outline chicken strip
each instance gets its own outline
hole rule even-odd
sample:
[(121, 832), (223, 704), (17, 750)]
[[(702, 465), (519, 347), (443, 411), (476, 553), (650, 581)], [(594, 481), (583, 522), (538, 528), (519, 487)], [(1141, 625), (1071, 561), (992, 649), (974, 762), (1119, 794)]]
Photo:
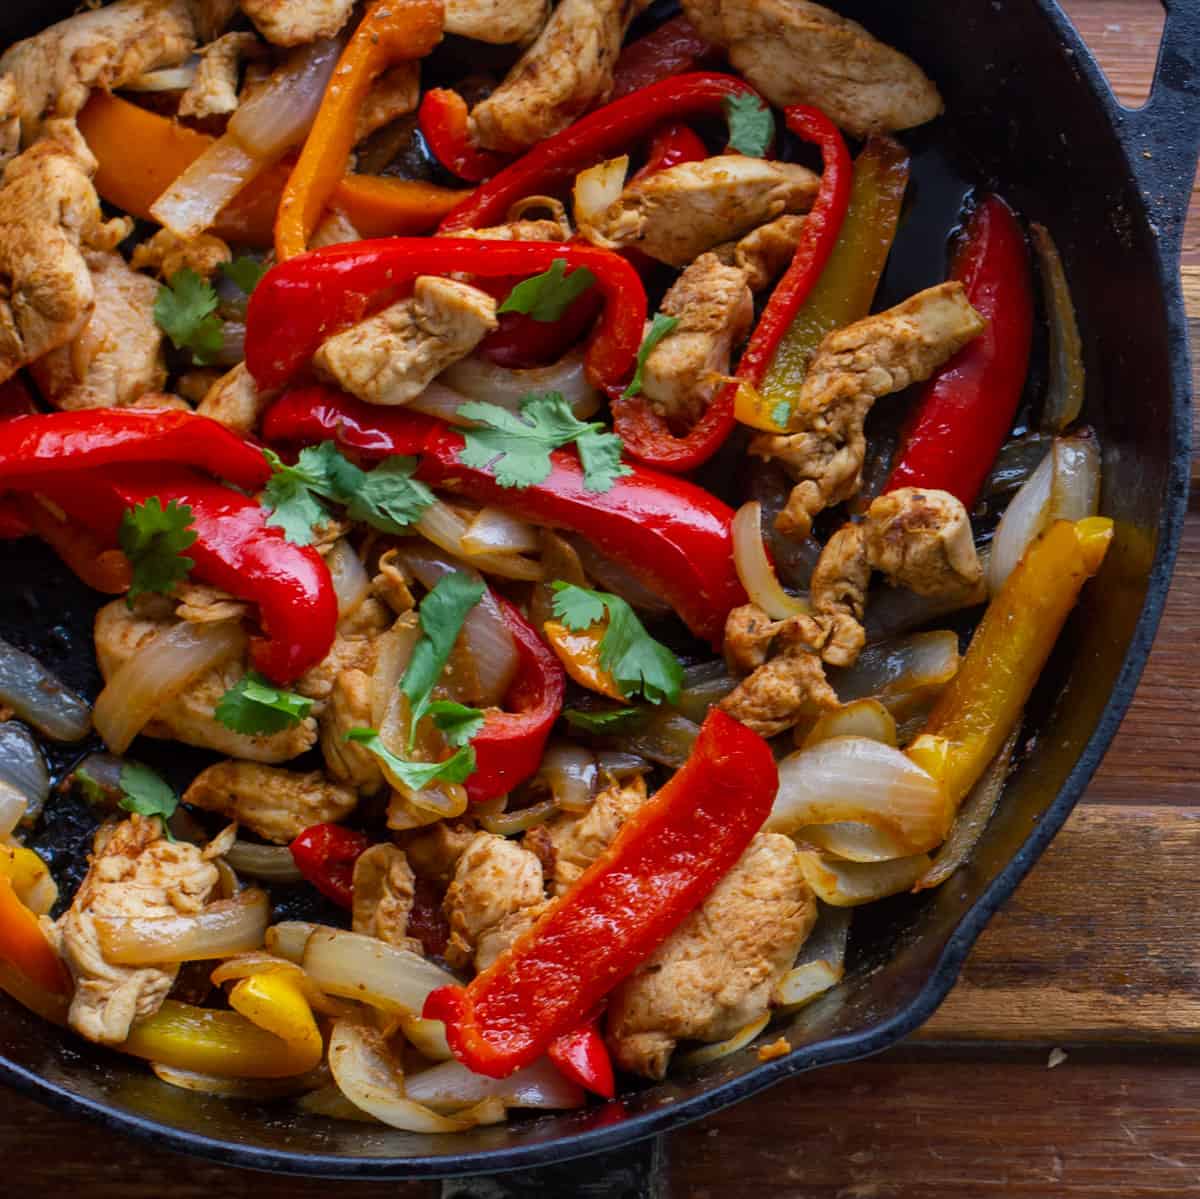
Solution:
[(808, 0), (684, 0), (684, 11), (707, 39), (726, 48), (732, 65), (777, 108), (800, 104), (815, 105), (854, 136), (905, 129), (928, 122), (942, 113), (943, 103), (935, 86), (912, 60), (877, 39), (860, 25)]
[(103, 7), (80, 13), (45, 28), (35, 36), (12, 45), (0, 58), (0, 76), (10, 76), (16, 88), (24, 145), (28, 145), (39, 135), (43, 121), (49, 117), (74, 117), (85, 104), (93, 87), (114, 91), (145, 72), (181, 65), (196, 48), (194, 21), (186, 0), (119, 0)]
[(215, 420), (234, 432), (247, 435), (255, 431), (260, 418), (277, 394), (275, 391), (260, 391), (243, 361), (219, 378), (206, 393), (196, 409), (198, 413)]
[(470, 138), (484, 149), (516, 154), (569, 126), (579, 115), (606, 101), (613, 87), (613, 69), (628, 25), (645, 6), (648, 0), (561, 0), (537, 38), (493, 93), (474, 107), (469, 118)]
[(0, 76), (0, 170), (19, 153), (21, 140), (21, 127), (19, 109), (19, 100), (15, 83), (10, 76)]
[(239, 103), (238, 96), (239, 71), (242, 58), (258, 55), (263, 48), (253, 32), (228, 33), (201, 48), (199, 65), (195, 79), (180, 98), (177, 115), (199, 119), (230, 114), (236, 111)]
[(723, 242), (738, 238), (782, 214), (808, 211), (819, 188), (819, 176), (797, 164), (727, 153), (696, 162), (677, 164), (630, 184), (612, 204), (592, 221), (580, 221), (580, 234), (594, 243), (612, 249), (635, 247), (652, 258), (681, 268)]
[(267, 841), (278, 844), (288, 844), (305, 829), (316, 824), (338, 822), (350, 814), (357, 805), (357, 794), (350, 788), (329, 782), (320, 771), (300, 773), (254, 762), (230, 760), (214, 764), (200, 773), (183, 794), (183, 802), (221, 815), (243, 826)]
[(863, 423), (874, 401), (925, 379), (985, 328), (985, 321), (969, 304), (961, 283), (952, 281), (921, 291), (899, 305), (830, 333), (820, 344), (808, 369), (792, 419), (793, 431), (782, 435), (759, 435), (751, 442), (750, 453), (779, 460), (797, 482), (776, 524), (781, 531), (801, 539), (810, 534), (812, 518), (823, 509), (850, 498), (859, 490), (865, 450)]
[(317, 373), (369, 404), (402, 405), (416, 398), (441, 371), (470, 352), (497, 324), (495, 300), (483, 291), (454, 280), (424, 275), (415, 281), (413, 295), (324, 342), (312, 360)]
[(783, 215), (758, 227), (728, 247), (718, 247), (717, 253), (742, 271), (752, 292), (762, 291), (784, 272), (791, 262), (801, 238), (806, 218), (798, 215)]
[(279, 46), (290, 47), (302, 45), (338, 34), (348, 21), (355, 6), (355, 0), (241, 0), (241, 9), (268, 41)]
[(293, 686), (296, 692), (314, 700), (314, 711), (318, 716), (328, 704), (337, 678), (344, 670), (361, 670), (370, 673), (375, 667), (377, 649), (376, 640), (393, 622), (392, 615), (384, 604), (373, 598), (368, 598), (340, 620), (333, 644), (323, 660), (304, 674)]
[(353, 871), (352, 931), (375, 937), (389, 944), (418, 953), (423, 953), (420, 941), (406, 936), (415, 894), (415, 877), (402, 850), (391, 844), (381, 843), (370, 847), (356, 859)]
[(410, 865), (418, 877), (444, 887), (453, 879), (459, 860), (478, 832), (472, 819), (446, 820), (422, 829), (404, 838), (403, 845)]
[(146, 241), (139, 243), (134, 249), (130, 264), (134, 269), (151, 271), (164, 281), (168, 281), (182, 269), (190, 269), (203, 278), (212, 278), (223, 265), (232, 261), (232, 252), (228, 244), (215, 235), (204, 233), (188, 238), (181, 237), (164, 227)]
[(201, 912), (220, 879), (209, 853), (192, 844), (164, 839), (158, 819), (135, 816), (118, 824), (106, 824), (97, 831), (88, 872), (68, 910), (55, 925), (54, 937), (75, 983), (69, 1015), (69, 1025), (85, 1039), (114, 1046), (125, 1040), (134, 1019), (156, 1013), (171, 989), (179, 969), (178, 965), (136, 967), (113, 964), (105, 958), (95, 925), (96, 918), (162, 917)]
[(549, 0), (445, 0), (445, 33), (493, 44), (512, 44), (524, 46), (534, 41), (545, 26), (550, 13)]
[(361, 669), (346, 669), (337, 674), (326, 706), (319, 719), (321, 749), (329, 775), (366, 795), (377, 793), (384, 785), (385, 780), (377, 758), (363, 745), (345, 738), (350, 729), (372, 726), (372, 673)]
[(418, 62), (401, 62), (378, 78), (373, 84), (357, 116), (354, 137), (355, 144), (364, 140), (377, 130), (416, 110), (420, 93), (420, 67)]
[(836, 666), (849, 666), (856, 660), (865, 642), (865, 632), (862, 625), (870, 576), (870, 566), (867, 560), (862, 526), (848, 523), (834, 534), (823, 549), (810, 580), (810, 597), (814, 619), (826, 629), (827, 639), (821, 650), (823, 661)]
[(148, 393), (159, 392), (168, 380), (162, 334), (153, 314), (160, 287), (156, 282), (132, 269), (118, 252), (85, 254), (96, 300), (90, 317), (70, 343), (50, 351), (32, 364), (32, 373), (44, 398), (53, 406), (61, 410), (128, 406)]
[(223, 34), (238, 11), (238, 0), (188, 0), (195, 26), (198, 39), (202, 44), (213, 41)]
[(728, 1038), (767, 1011), (773, 987), (792, 966), (815, 921), (817, 904), (802, 874), (800, 852), (788, 837), (777, 834), (759, 834), (698, 910), (691, 914), (645, 964), (615, 990), (609, 1000), (607, 1039), (618, 1067), (654, 1079), (662, 1079), (677, 1041), (688, 1039), (716, 1042)]

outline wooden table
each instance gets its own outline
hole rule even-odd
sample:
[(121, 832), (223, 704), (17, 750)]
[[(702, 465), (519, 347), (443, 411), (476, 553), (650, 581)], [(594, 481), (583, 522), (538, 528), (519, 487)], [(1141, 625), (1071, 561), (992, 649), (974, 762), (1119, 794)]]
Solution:
[[(1200, 676), (1200, 512), (1193, 507), (1163, 624), (1134, 704), (1083, 802), (1037, 868), (979, 941), (958, 985), (934, 1019), (907, 1044), (875, 1060), (806, 1075), (675, 1135), (669, 1140), (669, 1183), (677, 1199), (762, 1195), (777, 1199), (954, 1199), (997, 1195), (1130, 1199), (1200, 1196), (1200, 967), (1196, 933), (1200, 907)], [(334, 1184), (267, 1177), (192, 1161), (121, 1139), (7, 1093), (7, 1122), (0, 1134), (1, 1195), (102, 1199), (235, 1199), (313, 1199), (334, 1194), (350, 1199), (434, 1199), (437, 1184)], [(1162, 14), (1158, 0), (1062, 0), (1126, 103), (1139, 103), (1147, 91)], [(1183, 262), (1196, 356), (1200, 360), (1200, 201), (1186, 233)], [(1064, 1048), (1066, 1060), (1050, 1070), (1049, 1053)]]

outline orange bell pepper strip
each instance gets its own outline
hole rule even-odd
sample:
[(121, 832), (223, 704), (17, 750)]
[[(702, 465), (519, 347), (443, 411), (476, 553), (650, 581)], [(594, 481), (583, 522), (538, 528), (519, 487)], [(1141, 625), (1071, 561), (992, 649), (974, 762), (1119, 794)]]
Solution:
[(581, 686), (619, 701), (626, 699), (612, 674), (600, 665), (600, 645), (607, 630), (608, 622), (604, 620), (579, 631), (573, 631), (557, 621), (547, 621), (542, 625), (545, 638), (570, 677)]
[(1084, 583), (1098, 571), (1113, 535), (1112, 520), (1093, 516), (1077, 522), (1058, 521), (1030, 547), (997, 596), (991, 601), (954, 678), (945, 686), (922, 731), (906, 751), (910, 758), (939, 781), (954, 805), (960, 804), (1001, 748), (1018, 720)]
[(42, 990), (55, 994), (66, 994), (70, 988), (70, 981), (64, 965), (42, 930), (37, 916), (21, 902), (11, 881), (6, 875), (0, 874), (0, 957), (13, 966), (32, 983)]
[(280, 204), (275, 227), (276, 257), (282, 262), (307, 250), (309, 239), (344, 174), (346, 160), (353, 147), (356, 120), (374, 81), (397, 62), (423, 58), (441, 41), (444, 23), (442, 0), (375, 0), (341, 55), (299, 159), (291, 173)]
[[(78, 127), (99, 163), (94, 186), (105, 201), (142, 220), (153, 220), (149, 210), (165, 189), (213, 143), (214, 138), (98, 89), (78, 116)], [(420, 182), (373, 176), (346, 175), (337, 180), (328, 205), (344, 215), (364, 237), (417, 234), (431, 230), (467, 193)], [(211, 232), (232, 242), (263, 248), (272, 246), (277, 212), (291, 169), (280, 162), (254, 179), (222, 211)]]

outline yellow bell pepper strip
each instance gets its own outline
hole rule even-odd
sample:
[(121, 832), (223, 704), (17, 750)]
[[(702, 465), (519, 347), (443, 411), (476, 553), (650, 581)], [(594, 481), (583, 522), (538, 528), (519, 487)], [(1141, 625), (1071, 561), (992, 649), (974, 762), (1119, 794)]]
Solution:
[(323, 1057), (324, 1045), (310, 1005), (298, 980), (279, 970), (252, 975), (237, 982), (229, 993), (230, 1006), (262, 1029), (278, 1037), (291, 1047), (298, 1060), (308, 1061), (307, 1069), (314, 1069)]
[[(94, 183), (101, 198), (135, 217), (151, 221), (150, 208), (166, 188), (213, 143), (214, 138), (98, 89), (77, 117), (79, 128), (99, 164)], [(343, 214), (364, 237), (417, 234), (431, 230), (467, 193), (420, 182), (365, 175), (341, 176), (329, 198), (329, 206)], [(272, 245), (277, 211), (291, 168), (281, 162), (254, 179), (222, 212), (211, 231), (224, 239), (264, 249)]]
[(442, 39), (444, 20), (442, 0), (375, 0), (342, 53), (303, 149), (284, 190), (274, 227), (277, 258), (282, 262), (305, 251), (312, 234), (345, 171), (345, 163), (353, 147), (356, 119), (375, 79), (399, 62), (424, 58)]
[(70, 988), (70, 980), (62, 961), (42, 930), (37, 916), (21, 902), (10, 878), (0, 873), (0, 958), (9, 963), (41, 989), (56, 994), (66, 994)]
[(608, 621), (604, 620), (579, 631), (572, 631), (558, 621), (544, 621), (543, 630), (547, 641), (570, 677), (581, 686), (619, 701), (626, 699), (612, 674), (600, 665), (600, 646), (608, 627)]
[(37, 914), (44, 914), (50, 910), (57, 897), (57, 886), (50, 874), (48, 866), (36, 852), (19, 845), (0, 844), (0, 875), (8, 879), (21, 902)]
[(868, 315), (895, 235), (909, 174), (908, 152), (892, 138), (873, 136), (856, 159), (849, 207), (837, 241), (818, 281), (781, 340), (760, 386), (741, 385), (734, 404), (737, 421), (763, 431), (782, 432), (788, 428), (788, 417), (798, 395), (812, 357), (823, 338), (831, 332)]
[(987, 609), (955, 677), (945, 686), (923, 729), (907, 750), (908, 756), (942, 784), (951, 803), (959, 805), (1004, 744), (1021, 713), (1084, 583), (1098, 571), (1112, 537), (1112, 520), (1092, 516), (1077, 522), (1057, 521), (1033, 544)]

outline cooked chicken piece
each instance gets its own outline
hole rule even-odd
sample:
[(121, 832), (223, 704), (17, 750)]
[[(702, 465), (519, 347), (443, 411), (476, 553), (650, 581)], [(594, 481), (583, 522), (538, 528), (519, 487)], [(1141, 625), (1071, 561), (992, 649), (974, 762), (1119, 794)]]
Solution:
[(828, 638), (821, 651), (823, 660), (834, 666), (848, 666), (856, 660), (865, 642), (865, 633), (862, 626), (870, 575), (861, 525), (846, 524), (833, 535), (823, 549), (810, 581), (810, 597), (814, 619), (826, 629)]
[(580, 115), (609, 98), (613, 84), (613, 68), (628, 26), (648, 0), (561, 0), (537, 38), (493, 93), (474, 107), (468, 120), (471, 139), (485, 149), (516, 154), (569, 126)]
[(474, 957), (474, 966), (477, 972), (485, 971), (526, 932), (531, 928), (548, 908), (551, 901), (543, 901), (528, 907), (522, 908), (504, 917), (495, 925), (480, 933)]
[(739, 674), (747, 674), (763, 665), (767, 658), (771, 644), (781, 627), (781, 622), (773, 620), (759, 607), (752, 602), (732, 609), (726, 620), (723, 643), (724, 654), (730, 670)]
[(225, 32), (238, 10), (238, 0), (188, 0), (192, 13), (198, 39), (201, 44), (211, 42)]
[(352, 931), (372, 936), (392, 945), (421, 953), (421, 943), (407, 936), (408, 923), (414, 900), (415, 878), (403, 851), (391, 844), (381, 843), (368, 848), (354, 863), (353, 878)]
[(259, 53), (261, 46), (259, 40), (252, 32), (226, 34), (201, 48), (200, 61), (195, 79), (180, 98), (178, 116), (198, 119), (234, 113), (238, 106), (239, 69), (242, 58)]
[(731, 252), (733, 265), (741, 269), (750, 288), (757, 292), (765, 289), (790, 265), (803, 230), (806, 217), (794, 215), (783, 215), (757, 228), (732, 245)]
[(819, 177), (804, 167), (796, 164), (726, 153), (702, 161), (677, 164), (628, 185), (614, 203), (593, 221), (580, 221), (580, 233), (588, 240), (611, 249), (635, 247), (651, 257), (673, 266), (683, 267), (719, 244), (739, 237), (783, 214), (809, 210), (819, 186)]
[(60, 410), (127, 406), (150, 392), (159, 392), (167, 380), (162, 331), (154, 319), (154, 307), (160, 288), (156, 282), (133, 270), (118, 252), (86, 254), (96, 301), (89, 319), (69, 344), (56, 348), (32, 363), (32, 373), (45, 400)]
[(403, 615), (413, 610), (417, 605), (410, 588), (409, 578), (395, 549), (389, 549), (380, 556), (377, 573), (372, 580), (372, 588), (374, 595), (398, 615)]
[(564, 227), (563, 223), (548, 218), (544, 219), (514, 221), (501, 225), (454, 232), (453, 236), (474, 238), (486, 240), (564, 242), (570, 239), (571, 233), (569, 226)]
[(355, 0), (240, 0), (242, 10), (266, 39), (275, 45), (289, 47), (301, 45), (338, 34), (348, 21), (355, 6)]
[(753, 296), (740, 269), (722, 264), (715, 254), (703, 254), (681, 274), (662, 300), (660, 312), (677, 320), (676, 326), (660, 340), (644, 361), (642, 389), (653, 407), (672, 425), (685, 430), (697, 422), (728, 377), (733, 347), (745, 339), (753, 320)]
[(189, 581), (176, 584), (171, 593), (177, 604), (175, 615), (186, 622), (199, 624), (242, 619), (249, 613), (249, 606), (216, 587)]
[(304, 674), (293, 686), (296, 692), (316, 701), (314, 711), (319, 715), (329, 700), (337, 677), (345, 670), (357, 669), (369, 673), (374, 670), (376, 657), (375, 638), (392, 624), (392, 615), (385, 606), (373, 598), (368, 598), (340, 621), (332, 647), (324, 659)]
[(542, 30), (548, 18), (550, 9), (548, 0), (445, 0), (445, 33), (488, 43), (526, 45), (532, 42)]
[(222, 265), (232, 261), (232, 251), (226, 242), (213, 234), (201, 234), (191, 238), (183, 238), (164, 227), (148, 240), (136, 246), (131, 259), (133, 269), (151, 271), (167, 282), (178, 272), (188, 267), (204, 279), (214, 277)]
[(315, 824), (339, 822), (357, 806), (357, 796), (352, 788), (331, 783), (320, 771), (299, 773), (255, 762), (230, 760), (209, 766), (195, 778), (183, 796), (184, 802), (207, 811), (215, 812), (247, 828), (268, 842), (288, 844), (305, 829)]
[[(317, 739), (317, 724), (311, 717), (279, 733), (250, 735), (235, 733), (216, 720), (214, 710), (220, 699), (246, 675), (247, 665), (245, 659), (233, 659), (190, 683), (183, 693), (158, 710), (142, 731), (144, 735), (206, 748), (231, 757), (266, 763), (284, 762), (310, 749)], [(151, 641), (175, 625), (171, 602), (139, 601), (131, 612), (122, 598), (103, 606), (96, 615), (94, 641), (101, 675), (107, 680)]]
[(196, 47), (194, 23), (186, 0), (118, 0), (101, 8), (82, 12), (46, 28), (35, 36), (12, 45), (0, 58), (0, 76), (10, 75), (16, 87), (24, 145), (29, 145), (40, 132), (41, 122), (48, 117), (74, 117), (85, 104), (92, 88), (115, 90), (143, 73), (184, 63)]
[(444, 886), (452, 880), (459, 860), (476, 835), (477, 829), (470, 819), (441, 821), (404, 838), (404, 847), (410, 865), (419, 878)]
[(374, 794), (384, 786), (384, 778), (377, 759), (364, 745), (345, 739), (350, 729), (372, 726), (372, 679), (370, 673), (359, 669), (348, 669), (340, 672), (335, 679), (328, 703), (320, 717), (320, 745), (329, 775), (334, 778), (353, 787), (362, 794)]
[(243, 361), (218, 379), (207, 392), (197, 407), (197, 413), (211, 418), (233, 431), (245, 435), (252, 433), (257, 427), (259, 419), (276, 395), (274, 391), (260, 392)]
[(751, 454), (779, 459), (797, 482), (776, 527), (800, 539), (810, 534), (812, 518), (823, 509), (850, 498), (859, 490), (865, 447), (862, 423), (875, 400), (925, 379), (986, 327), (983, 319), (971, 306), (960, 283), (948, 282), (918, 293), (899, 305), (830, 333), (820, 344), (805, 377), (793, 418), (794, 431), (781, 435), (760, 435), (751, 442)]
[(10, 76), (0, 76), (0, 170), (20, 152), (21, 128), (16, 85)]
[(309, 241), (310, 250), (362, 240), (362, 235), (343, 213), (331, 209), (325, 213)]
[(317, 372), (365, 402), (384, 405), (401, 405), (413, 400), (447, 366), (470, 353), (486, 334), (497, 328), (496, 301), (483, 291), (454, 280), (425, 275), (416, 279), (413, 295), (324, 342), (312, 360)]
[(89, 1040), (114, 1046), (127, 1038), (133, 1019), (155, 1013), (171, 989), (178, 971), (178, 965), (135, 967), (112, 964), (103, 955), (95, 925), (96, 918), (160, 917), (201, 912), (220, 878), (207, 852), (189, 843), (164, 839), (158, 819), (135, 816), (118, 824), (106, 824), (97, 831), (89, 870), (71, 905), (54, 927), (56, 939), (75, 984), (69, 1016), (70, 1027)]
[(552, 879), (554, 895), (561, 896), (609, 846), (626, 820), (646, 802), (647, 794), (644, 778), (637, 776), (625, 783), (613, 782), (602, 790), (586, 812), (578, 814), (564, 812), (545, 824), (529, 831), (524, 838), (525, 847), (537, 854), (545, 872)]
[(376, 80), (372, 86), (359, 112), (356, 122), (354, 137), (355, 144), (364, 140), (377, 130), (416, 110), (419, 99), (420, 83), (420, 68), (418, 62), (401, 62)]
[(874, 38), (864, 27), (822, 6), (802, 0), (685, 0), (684, 11), (707, 39), (727, 48), (730, 62), (776, 107), (807, 103), (818, 107), (854, 136), (909, 128), (933, 120), (944, 108), (936, 87), (910, 58)]
[(618, 1067), (656, 1080), (664, 1077), (670, 1056), (679, 1040), (723, 1041), (766, 1012), (774, 986), (792, 966), (815, 921), (817, 905), (800, 869), (800, 852), (790, 839), (779, 834), (759, 834), (698, 910), (692, 913), (645, 964), (613, 992), (609, 1002), (607, 1039)]
[[(481, 831), (475, 835), (458, 860), (442, 906), (451, 927), (445, 958), (452, 967), (461, 968), (478, 961), (477, 948), (486, 934), (517, 913), (524, 913), (525, 927), (532, 923), (544, 902), (542, 867), (537, 857), (514, 841)], [(509, 921), (503, 933), (510, 941), (523, 930)]]

